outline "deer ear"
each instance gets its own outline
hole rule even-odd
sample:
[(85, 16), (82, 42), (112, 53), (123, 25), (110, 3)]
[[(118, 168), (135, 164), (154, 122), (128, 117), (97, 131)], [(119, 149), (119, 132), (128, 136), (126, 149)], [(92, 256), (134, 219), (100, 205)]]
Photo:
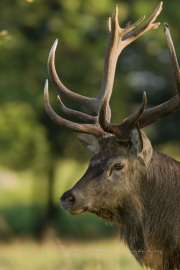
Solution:
[(151, 158), (153, 150), (151, 144), (151, 143), (144, 132), (140, 131), (140, 129), (138, 128), (134, 128), (131, 134), (131, 140), (132, 144), (131, 149), (132, 153), (136, 155), (143, 160), (143, 162), (147, 165), (149, 162)]
[(99, 149), (99, 143), (97, 139), (94, 135), (82, 133), (75, 133), (76, 136), (85, 148), (87, 148), (91, 153), (96, 154), (98, 153)]
[(137, 155), (141, 153), (143, 148), (143, 142), (141, 134), (140, 129), (136, 127), (136, 128), (133, 129), (131, 135), (131, 142), (132, 144), (131, 149), (132, 153)]

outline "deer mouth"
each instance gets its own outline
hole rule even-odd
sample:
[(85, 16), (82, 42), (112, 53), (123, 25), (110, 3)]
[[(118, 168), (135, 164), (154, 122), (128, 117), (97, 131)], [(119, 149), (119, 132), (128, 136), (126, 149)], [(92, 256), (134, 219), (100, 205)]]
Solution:
[(68, 209), (68, 212), (73, 215), (81, 215), (85, 213), (86, 212), (88, 212), (88, 208), (86, 207), (87, 208), (77, 209)]
[(69, 207), (62, 205), (61, 204), (62, 209), (69, 212), (70, 214), (75, 215), (81, 215), (86, 212), (88, 212), (88, 208), (87, 207), (83, 208), (75, 208), (68, 206)]
[(63, 195), (60, 199), (61, 202), (61, 206), (63, 210), (68, 211), (70, 214), (75, 215), (81, 215), (85, 213), (85, 212), (89, 212), (94, 214), (110, 222), (111, 220), (112, 222), (115, 218), (115, 216), (113, 212), (107, 209), (103, 208), (95, 209), (97, 208), (84, 207), (78, 206), (76, 202), (75, 197), (71, 196), (67, 196), (67, 197)]
[[(78, 203), (76, 198), (73, 194), (73, 193), (68, 191), (64, 193), (60, 199), (62, 209), (67, 211), (71, 214), (74, 215), (81, 215), (85, 213), (85, 212), (89, 212), (94, 214), (104, 219), (109, 222), (115, 220), (115, 214), (111, 211), (109, 209), (103, 208), (95, 208), (91, 206), (86, 206), (88, 205), (84, 202), (80, 202)], [(85, 205), (85, 206), (82, 205), (86, 204)]]

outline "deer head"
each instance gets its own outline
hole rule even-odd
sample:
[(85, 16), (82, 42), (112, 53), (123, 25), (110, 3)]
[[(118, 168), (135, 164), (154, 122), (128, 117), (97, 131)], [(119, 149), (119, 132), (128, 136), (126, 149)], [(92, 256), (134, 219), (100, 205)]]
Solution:
[[(124, 29), (120, 27), (118, 21), (118, 8), (116, 5), (113, 15), (108, 21), (108, 44), (105, 59), (103, 76), (101, 88), (99, 95), (95, 98), (91, 98), (74, 93), (65, 87), (57, 75), (55, 67), (55, 52), (57, 45), (57, 39), (50, 52), (48, 62), (48, 67), (49, 75), (59, 94), (57, 98), (60, 106), (63, 112), (80, 120), (83, 123), (78, 123), (67, 120), (56, 114), (50, 105), (48, 91), (48, 81), (46, 81), (44, 95), (45, 108), (50, 118), (58, 124), (73, 131), (85, 147), (93, 153), (88, 169), (82, 178), (77, 182), (73, 188), (63, 194), (61, 198), (61, 203), (63, 208), (73, 214), (81, 214), (87, 211), (92, 212), (110, 221), (114, 221), (119, 223), (123, 223), (123, 215), (135, 206), (140, 205), (135, 209), (140, 212), (142, 207), (138, 198), (140, 187), (153, 152), (151, 144), (145, 133), (140, 130), (145, 127), (172, 113), (180, 108), (180, 77), (179, 68), (168, 26), (166, 23), (164, 26), (165, 34), (167, 39), (177, 92), (175, 96), (166, 102), (150, 109), (145, 109), (147, 101), (146, 93), (144, 92), (141, 106), (137, 112), (124, 119), (121, 123), (116, 124), (110, 123), (111, 113), (109, 103), (112, 92), (117, 60), (123, 49), (147, 31), (158, 28), (160, 23), (155, 21), (162, 9), (162, 1), (154, 12), (149, 18), (145, 24), (138, 28), (139, 24), (146, 18), (144, 16), (133, 24), (128, 23)], [(88, 115), (84, 113), (67, 108), (63, 103), (60, 96), (65, 97), (80, 105), (86, 106), (95, 112), (96, 116)], [(133, 198), (132, 194), (138, 195)]]

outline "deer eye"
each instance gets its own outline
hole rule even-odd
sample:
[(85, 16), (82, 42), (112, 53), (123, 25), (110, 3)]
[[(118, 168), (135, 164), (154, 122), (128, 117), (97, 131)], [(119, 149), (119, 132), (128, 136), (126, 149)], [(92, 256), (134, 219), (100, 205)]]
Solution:
[(122, 163), (118, 163), (114, 165), (114, 169), (119, 170), (123, 169), (123, 167), (124, 167)]

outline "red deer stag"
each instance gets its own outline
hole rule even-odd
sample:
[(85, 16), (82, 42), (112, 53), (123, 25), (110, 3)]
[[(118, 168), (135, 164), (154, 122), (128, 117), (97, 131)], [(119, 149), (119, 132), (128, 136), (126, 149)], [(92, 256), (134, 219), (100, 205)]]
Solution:
[(58, 95), (58, 102), (63, 112), (80, 120), (81, 123), (72, 122), (57, 115), (50, 106), (48, 92), (48, 82), (46, 82), (44, 96), (45, 109), (52, 120), (74, 132), (85, 147), (93, 153), (88, 169), (79, 181), (69, 190), (63, 194), (60, 200), (63, 209), (67, 210), (72, 214), (77, 215), (87, 212), (93, 213), (111, 222), (120, 224), (121, 237), (141, 265), (158, 270), (180, 269), (180, 163), (170, 157), (155, 151), (145, 133), (139, 129), (147, 126), (172, 113), (180, 108), (180, 72), (173, 44), (167, 23), (164, 27), (165, 35), (167, 40), (177, 93), (174, 97), (162, 104), (150, 109), (145, 109), (147, 100), (145, 91), (140, 109), (118, 124), (110, 123), (111, 113), (109, 102), (111, 96), (116, 66), (119, 55), (125, 47), (149, 30), (158, 28), (160, 23), (154, 22), (162, 9), (162, 1), (154, 12), (143, 26), (136, 28), (144, 19), (143, 17), (133, 24), (128, 23), (124, 29), (120, 27), (118, 21), (118, 7), (116, 6), (113, 15), (108, 21), (108, 33), (109, 39), (105, 59), (102, 83), (100, 94), (95, 98), (91, 98), (74, 93), (64, 86), (58, 77), (54, 64), (57, 41), (53, 44), (48, 61), (48, 70), (51, 79), (57, 89), (59, 94), (81, 105), (86, 106), (95, 112), (97, 116), (91, 116), (84, 113), (67, 108)]

